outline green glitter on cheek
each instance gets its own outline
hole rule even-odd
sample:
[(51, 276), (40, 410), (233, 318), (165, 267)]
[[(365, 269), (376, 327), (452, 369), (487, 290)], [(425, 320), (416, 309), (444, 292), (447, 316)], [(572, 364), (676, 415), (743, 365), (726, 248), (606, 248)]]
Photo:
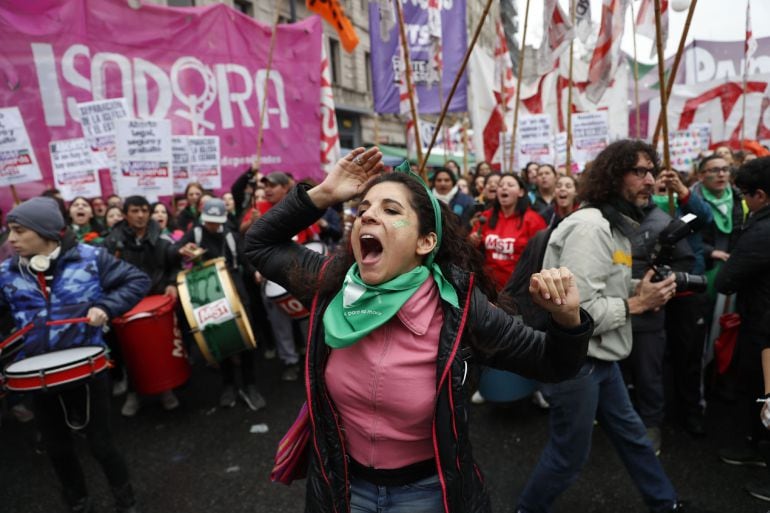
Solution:
[(405, 227), (410, 226), (410, 224), (408, 220), (402, 219), (403, 220), (398, 220), (394, 222), (393, 222), (392, 226), (397, 229)]

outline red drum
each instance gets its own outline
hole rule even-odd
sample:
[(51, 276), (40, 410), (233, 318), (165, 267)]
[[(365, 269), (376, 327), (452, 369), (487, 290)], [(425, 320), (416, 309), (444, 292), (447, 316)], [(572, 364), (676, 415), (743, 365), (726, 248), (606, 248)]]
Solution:
[(191, 370), (174, 314), (174, 298), (164, 295), (153, 295), (145, 298), (126, 314), (112, 321), (133, 385), (138, 393), (152, 395), (180, 386), (190, 378)]
[(265, 296), (283, 310), (293, 319), (298, 320), (304, 319), (309, 316), (309, 312), (301, 302), (289, 294), (287, 290), (276, 283), (271, 281), (266, 281), (265, 286)]
[(55, 351), (23, 359), (8, 366), (5, 370), (6, 388), (12, 391), (24, 392), (55, 389), (62, 386), (89, 378), (108, 368), (109, 364), (104, 347), (85, 346)]
[[(293, 319), (298, 320), (304, 319), (309, 316), (309, 312), (301, 302), (288, 293), (286, 289), (274, 282), (268, 280), (265, 284), (265, 296), (282, 309)], [(327, 255), (327, 249), (324, 243), (317, 241), (305, 243), (305, 247), (323, 255)]]

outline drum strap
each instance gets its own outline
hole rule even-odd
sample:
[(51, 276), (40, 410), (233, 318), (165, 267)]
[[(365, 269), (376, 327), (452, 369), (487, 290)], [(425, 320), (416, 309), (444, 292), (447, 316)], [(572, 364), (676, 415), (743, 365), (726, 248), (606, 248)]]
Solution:
[[(225, 242), (233, 258), (233, 268), (236, 269), (238, 268), (238, 262), (237, 245), (233, 233), (229, 230), (225, 235)], [(200, 246), (202, 240), (203, 230), (202, 226), (195, 226), (193, 232), (194, 230), (194, 241), (196, 246)]]
[(88, 425), (90, 421), (90, 385), (86, 383), (85, 387), (86, 391), (86, 412), (85, 419), (83, 423), (79, 425), (75, 425), (70, 422), (66, 406), (64, 401), (61, 395), (58, 395), (58, 399), (62, 408), (64, 417), (65, 423), (70, 429), (77, 431), (85, 429)]

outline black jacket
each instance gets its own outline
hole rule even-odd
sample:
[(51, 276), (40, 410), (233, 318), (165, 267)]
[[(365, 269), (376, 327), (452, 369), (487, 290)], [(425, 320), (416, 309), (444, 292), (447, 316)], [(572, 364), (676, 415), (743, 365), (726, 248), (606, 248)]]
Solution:
[[(631, 240), (632, 244), (632, 278), (641, 280), (650, 267), (652, 257), (654, 256), (659, 235), (672, 222), (672, 217), (651, 202), (648, 206), (643, 208), (645, 215), (635, 235)], [(673, 248), (666, 249), (658, 247), (658, 251), (665, 255), (659, 264), (668, 265), (674, 272), (691, 272), (695, 263), (695, 255), (686, 238), (682, 238)], [(633, 330), (639, 332), (648, 332), (661, 331), (665, 329), (665, 309), (660, 309), (656, 311), (652, 310), (631, 316)]]
[(741, 332), (756, 335), (762, 338), (766, 346), (770, 345), (770, 255), (767, 250), (767, 245), (770, 238), (770, 206), (766, 206), (750, 216), (742, 230), (733, 230), (738, 232), (738, 236), (729, 258), (722, 266), (715, 280), (715, 287), (721, 293), (727, 294), (737, 292), (737, 311), (741, 317)]
[(138, 242), (134, 233), (125, 220), (115, 225), (102, 243), (109, 253), (128, 262), (148, 274), (151, 280), (149, 295), (164, 294), (167, 285), (175, 285), (177, 273), (180, 269), (173, 262), (170, 253), (172, 240), (162, 235), (159, 225), (151, 218), (144, 237)]
[[(583, 324), (574, 330), (565, 331), (549, 321), (547, 332), (536, 332), (493, 305), (474, 285), (474, 276), (454, 268), (447, 275), (456, 288), (460, 302), (459, 309), (444, 303), (444, 324), (440, 335), (436, 366), (437, 398), (433, 428), (434, 453), (448, 513), (490, 511), (490, 504), (481, 472), (473, 461), (468, 428), (469, 404), (464, 378), (467, 368), (463, 355), (471, 351), (483, 363), (544, 381), (557, 381), (572, 377), (583, 363), (594, 322), (586, 312), (581, 312)], [(246, 255), (263, 275), (285, 287), (311, 309), (305, 367), (307, 402), (312, 426), (310, 466), (308, 472), (306, 511), (315, 513), (328, 512), (346, 513), (350, 510), (349, 475), (343, 428), (340, 417), (326, 389), (324, 371), (330, 349), (324, 344), (323, 314), (332, 297), (299, 292), (289, 279), (297, 265), (313, 279), (331, 257), (325, 257), (291, 241), (290, 236), (315, 222), (324, 212), (314, 207), (302, 185), (294, 188), (283, 201), (271, 209), (250, 228), (246, 240)]]

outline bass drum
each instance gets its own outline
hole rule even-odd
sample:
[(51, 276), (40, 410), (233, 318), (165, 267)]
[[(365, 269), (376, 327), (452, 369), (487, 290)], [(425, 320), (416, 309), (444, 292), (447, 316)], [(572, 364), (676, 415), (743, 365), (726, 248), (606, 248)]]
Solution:
[(215, 365), (227, 358), (241, 351), (256, 348), (255, 338), (245, 310), (227, 270), (224, 257), (207, 261), (200, 266), (178, 273), (177, 280), (179, 297), (195, 340), (204, 357), (210, 364)]

